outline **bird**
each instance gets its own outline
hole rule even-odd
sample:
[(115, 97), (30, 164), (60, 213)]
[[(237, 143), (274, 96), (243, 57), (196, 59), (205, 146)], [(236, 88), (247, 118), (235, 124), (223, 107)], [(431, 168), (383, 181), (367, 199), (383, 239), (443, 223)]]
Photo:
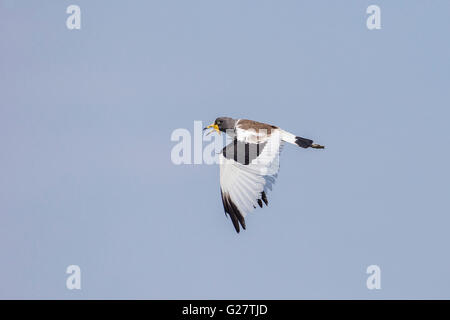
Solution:
[(207, 135), (213, 132), (224, 133), (231, 138), (232, 142), (225, 146), (219, 154), (220, 190), (225, 215), (230, 217), (237, 234), (241, 228), (246, 229), (245, 216), (258, 206), (262, 208), (263, 204), (268, 205), (267, 192), (271, 191), (277, 177), (279, 168), (279, 155), (285, 142), (302, 148), (325, 149), (322, 145), (316, 144), (313, 140), (297, 136), (276, 126), (247, 119), (236, 119), (228, 117), (219, 117), (210, 125), (202, 130), (212, 129)]

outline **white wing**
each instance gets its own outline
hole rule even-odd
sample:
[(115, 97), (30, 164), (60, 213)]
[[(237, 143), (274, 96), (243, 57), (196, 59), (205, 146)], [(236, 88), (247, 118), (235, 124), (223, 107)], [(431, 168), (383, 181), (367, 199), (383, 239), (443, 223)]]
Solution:
[(272, 185), (275, 181), (279, 167), (279, 154), (282, 146), (282, 142), (279, 130), (273, 130), (269, 136), (259, 139), (260, 143), (246, 143), (239, 140), (249, 141), (240, 138), (238, 133), (237, 139), (225, 147), (219, 156), (220, 166), (220, 180), (221, 192), (225, 213), (230, 215), (234, 226), (238, 233), (240, 230), (239, 223), (245, 230), (245, 216), (250, 212), (258, 205), (262, 208), (262, 203), (268, 204), (266, 194), (267, 190), (271, 190)]

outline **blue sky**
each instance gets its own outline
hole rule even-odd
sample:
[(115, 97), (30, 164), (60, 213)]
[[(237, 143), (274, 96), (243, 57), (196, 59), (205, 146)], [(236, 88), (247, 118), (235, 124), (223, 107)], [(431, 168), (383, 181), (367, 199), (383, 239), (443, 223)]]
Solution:
[[(449, 167), (450, 44), (448, 40), (450, 3), (446, 1), (204, 1), (84, 1), (1, 1), (0, 6), (0, 298), (88, 299), (97, 298), (201, 299), (400, 298), (450, 298), (449, 217)], [(270, 123), (328, 146), (324, 151), (285, 147), (281, 156), (281, 170), (267, 207), (247, 216), (247, 230), (237, 235), (222, 210), (217, 165), (174, 165), (170, 159), (172, 130), (179, 128), (193, 129), (193, 120), (211, 121), (220, 116), (242, 117)], [(366, 7), (375, 3), (381, 7), (382, 30), (369, 31), (366, 27)], [(82, 269), (82, 290), (67, 290), (65, 269), (74, 263)], [(81, 6), (81, 30), (66, 29), (66, 8), (73, 3)], [(381, 290), (366, 289), (366, 267), (373, 264), (381, 266)]]

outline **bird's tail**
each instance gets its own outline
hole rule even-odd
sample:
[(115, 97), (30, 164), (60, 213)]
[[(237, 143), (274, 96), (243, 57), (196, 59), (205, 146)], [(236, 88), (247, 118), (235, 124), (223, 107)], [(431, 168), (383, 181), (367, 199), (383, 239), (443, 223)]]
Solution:
[(308, 139), (300, 137), (283, 130), (281, 130), (281, 139), (286, 142), (289, 143), (296, 145), (303, 148), (309, 148), (309, 147), (317, 149), (324, 149), (325, 147), (321, 145), (313, 143), (313, 140)]

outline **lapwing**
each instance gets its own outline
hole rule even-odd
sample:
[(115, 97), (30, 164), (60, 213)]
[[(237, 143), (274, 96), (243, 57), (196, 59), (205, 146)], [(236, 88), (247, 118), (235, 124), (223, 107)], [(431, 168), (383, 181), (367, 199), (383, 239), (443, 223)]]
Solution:
[(276, 126), (245, 119), (235, 119), (228, 117), (219, 117), (210, 125), (203, 130), (211, 128), (218, 133), (225, 132), (233, 141), (223, 148), (219, 155), (220, 179), (220, 190), (225, 214), (229, 215), (237, 233), (240, 231), (240, 227), (246, 229), (245, 219), (246, 215), (258, 206), (262, 208), (263, 204), (268, 205), (267, 193), (275, 182), (279, 168), (279, 155), (282, 147), (285, 142), (304, 148), (325, 149), (323, 145), (315, 144), (312, 140), (300, 137), (286, 131)]

